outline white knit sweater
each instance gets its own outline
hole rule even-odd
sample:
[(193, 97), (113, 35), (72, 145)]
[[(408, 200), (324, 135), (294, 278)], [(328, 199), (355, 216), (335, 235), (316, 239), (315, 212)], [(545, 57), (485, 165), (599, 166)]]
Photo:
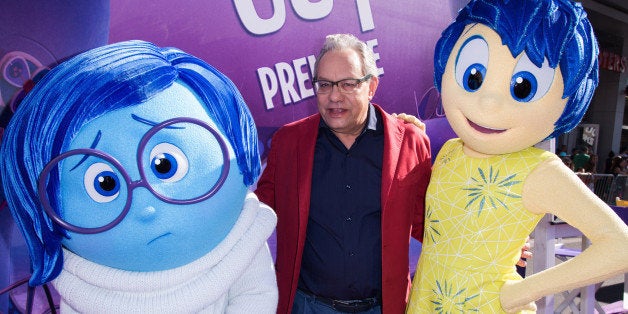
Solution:
[(168, 270), (152, 272), (133, 272), (108, 267), (91, 262), (65, 249), (63, 272), (52, 282), (61, 296), (61, 313), (68, 313), (275, 313), (278, 298), (276, 281), (272, 258), (266, 242), (276, 224), (276, 216), (269, 207), (259, 202), (255, 195), (249, 191), (246, 197), (243, 210), (235, 225), (223, 241), (206, 255), (186, 265)]

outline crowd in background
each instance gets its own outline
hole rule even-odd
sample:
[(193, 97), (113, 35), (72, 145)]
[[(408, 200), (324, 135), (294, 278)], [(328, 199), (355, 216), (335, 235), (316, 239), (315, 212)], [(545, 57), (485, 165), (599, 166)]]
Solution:
[(628, 183), (626, 179), (628, 175), (628, 149), (624, 149), (617, 156), (613, 150), (609, 152), (603, 164), (598, 166), (598, 155), (594, 153), (590, 147), (585, 146), (577, 147), (572, 150), (571, 154), (567, 154), (567, 149), (566, 145), (562, 145), (556, 153), (562, 160), (564, 164), (577, 173), (580, 178), (592, 191), (606, 202), (610, 204), (615, 204), (617, 198), (624, 199), (628, 196), (624, 192)]
[(621, 153), (616, 155), (614, 151), (610, 150), (604, 163), (603, 172), (598, 172), (598, 155), (593, 152), (590, 147), (586, 146), (576, 147), (572, 149), (571, 154), (567, 154), (567, 145), (562, 145), (556, 153), (569, 168), (578, 173), (589, 173), (594, 174), (601, 173), (617, 175), (628, 175), (628, 149), (624, 149)]

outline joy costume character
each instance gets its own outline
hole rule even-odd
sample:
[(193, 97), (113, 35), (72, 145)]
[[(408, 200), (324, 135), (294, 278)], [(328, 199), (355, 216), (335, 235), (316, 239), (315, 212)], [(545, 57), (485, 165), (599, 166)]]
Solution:
[(128, 41), (97, 48), (78, 55), (57, 66), (40, 81), (21, 103), (6, 131), (0, 152), (3, 156), (2, 175), (4, 190), (12, 213), (28, 244), (33, 273), (29, 284), (33, 286), (51, 281), (62, 296), (61, 312), (188, 313), (274, 313), (277, 305), (277, 290), (272, 258), (266, 242), (276, 223), (276, 215), (248, 190), (260, 173), (260, 164), (255, 124), (239, 92), (228, 78), (201, 60), (174, 48), (159, 48), (148, 42)]
[[(427, 193), (424, 241), (408, 307), (408, 313), (501, 313), (535, 309), (534, 301), (546, 295), (594, 283), (628, 271), (628, 228), (610, 208), (593, 194), (573, 172), (554, 154), (532, 147), (537, 143), (568, 131), (578, 124), (586, 110), (598, 81), (597, 44), (584, 10), (579, 4), (563, 0), (521, 1), (495, 0), (472, 0), (459, 14), (455, 22), (444, 31), (436, 46), (435, 61), (435, 83), (441, 92), (443, 105), (448, 120), (459, 138), (450, 140), (441, 149), (436, 159)], [(553, 213), (582, 232), (594, 243), (579, 256), (559, 265), (522, 279), (514, 268), (527, 237), (545, 213)]]

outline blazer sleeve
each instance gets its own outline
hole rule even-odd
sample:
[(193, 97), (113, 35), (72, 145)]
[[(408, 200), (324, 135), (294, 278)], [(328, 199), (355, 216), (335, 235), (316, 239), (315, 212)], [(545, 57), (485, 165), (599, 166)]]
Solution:
[(422, 242), (423, 238), (425, 214), (425, 204), (426, 192), (429, 182), (431, 174), (431, 153), (429, 140), (426, 134), (423, 131), (415, 133), (414, 143), (417, 143), (415, 152), (418, 156), (417, 160), (418, 182), (418, 188), (416, 192), (416, 198), (418, 201), (415, 206), (412, 224), (412, 236), (416, 239)]
[(276, 208), (275, 199), (275, 176), (279, 153), (278, 151), (282, 147), (281, 143), (281, 128), (272, 137), (271, 143), (278, 143), (275, 145), (271, 145), (262, 174), (259, 179), (256, 188), (254, 192), (262, 203), (264, 203), (274, 209)]

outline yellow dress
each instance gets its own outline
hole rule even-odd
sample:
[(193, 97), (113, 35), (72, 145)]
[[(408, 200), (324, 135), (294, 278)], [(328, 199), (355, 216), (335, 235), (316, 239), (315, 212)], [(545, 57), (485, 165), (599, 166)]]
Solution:
[(542, 161), (550, 157), (551, 153), (532, 147), (519, 152), (483, 158), (472, 158), (464, 154), (461, 139), (451, 139), (443, 146), (435, 162), (426, 198), (425, 230), (422, 250), (413, 282), (407, 313), (503, 313), (498, 294), (504, 281), (522, 279), (516, 272), (515, 264), (519, 260), (526, 237), (531, 233), (542, 216), (533, 214), (523, 208), (521, 195), (524, 181), (529, 173)]

